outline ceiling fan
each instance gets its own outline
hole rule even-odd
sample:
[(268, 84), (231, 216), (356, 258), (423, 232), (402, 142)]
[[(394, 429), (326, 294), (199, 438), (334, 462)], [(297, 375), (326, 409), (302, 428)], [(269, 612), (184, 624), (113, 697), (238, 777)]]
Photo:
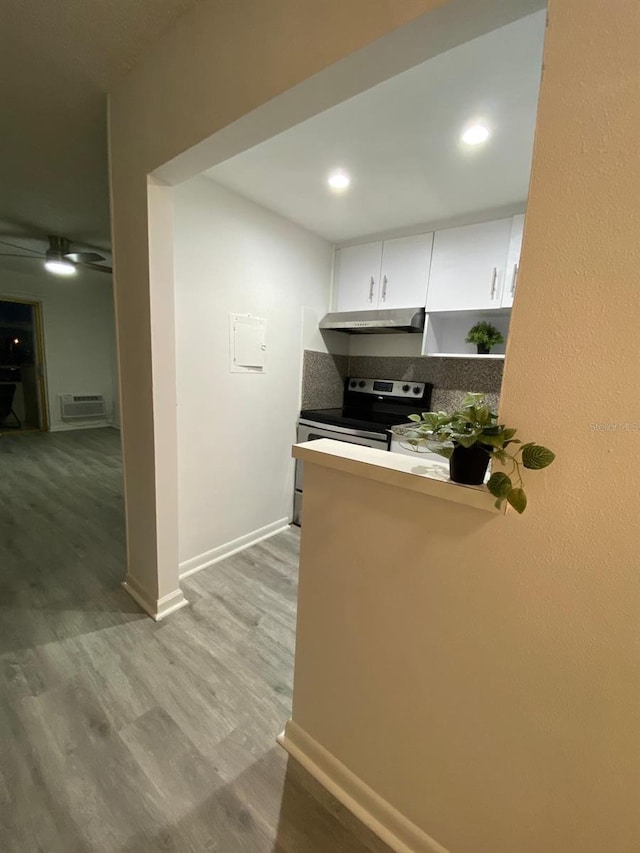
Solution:
[(44, 266), (46, 270), (54, 274), (64, 276), (74, 275), (79, 267), (83, 267), (108, 273), (112, 273), (112, 268), (103, 264), (106, 257), (94, 251), (75, 251), (70, 240), (57, 236), (48, 236), (49, 247), (44, 251), (38, 250), (8, 242), (0, 239), (0, 246), (18, 249), (32, 254), (17, 254), (0, 252), (0, 257), (16, 257), (34, 260), (44, 259)]

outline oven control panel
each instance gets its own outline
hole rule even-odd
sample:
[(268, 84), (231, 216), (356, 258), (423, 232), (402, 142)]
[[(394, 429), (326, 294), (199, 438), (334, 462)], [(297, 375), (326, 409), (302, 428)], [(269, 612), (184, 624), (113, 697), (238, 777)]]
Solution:
[(425, 383), (408, 380), (389, 380), (350, 378), (346, 382), (347, 391), (378, 396), (388, 396), (418, 399), (425, 395)]

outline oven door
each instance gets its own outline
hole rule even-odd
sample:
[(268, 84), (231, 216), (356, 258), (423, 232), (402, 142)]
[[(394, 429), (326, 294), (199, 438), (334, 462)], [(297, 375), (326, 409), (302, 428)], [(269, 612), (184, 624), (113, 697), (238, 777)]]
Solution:
[[(303, 421), (299, 421), (297, 436), (298, 443), (327, 438), (338, 441), (372, 447), (388, 451), (389, 443), (387, 437), (382, 434), (348, 429), (343, 427), (333, 427), (329, 425)], [(303, 463), (296, 459), (295, 484), (296, 491), (303, 491)]]

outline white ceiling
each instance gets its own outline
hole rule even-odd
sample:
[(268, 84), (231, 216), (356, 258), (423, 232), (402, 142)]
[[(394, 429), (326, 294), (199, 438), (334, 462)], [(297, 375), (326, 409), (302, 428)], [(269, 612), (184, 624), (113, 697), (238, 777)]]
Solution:
[[(113, 82), (125, 74), (167, 26), (198, 0), (41, 0), (0, 0), (0, 99), (2, 122), (0, 137), (0, 238), (44, 249), (47, 243), (27, 238), (55, 234), (106, 250), (110, 246), (106, 126), (106, 94)], [(1, 265), (23, 270), (20, 260), (0, 259)], [(12, 251), (0, 246), (0, 252)]]
[[(546, 11), (540, 11), (440, 55), (298, 125), (281, 134), (208, 170), (205, 175), (336, 243), (419, 224), (438, 223), (524, 202), (527, 196), (541, 68)], [(494, 131), (488, 143), (474, 150), (460, 145), (459, 136), (467, 121), (482, 117)], [(336, 197), (327, 187), (326, 175), (335, 168), (345, 168), (353, 179), (347, 193)]]

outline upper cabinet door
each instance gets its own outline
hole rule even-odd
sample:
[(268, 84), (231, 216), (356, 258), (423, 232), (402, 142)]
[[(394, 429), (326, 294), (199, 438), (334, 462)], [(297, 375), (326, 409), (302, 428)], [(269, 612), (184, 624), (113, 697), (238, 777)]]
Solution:
[(511, 229), (511, 218), (440, 231), (435, 234), (426, 306), (427, 312), (500, 308)]
[(506, 269), (506, 277), (502, 295), (501, 306), (509, 308), (513, 303), (517, 283), (523, 234), (525, 214), (513, 216)]
[(386, 240), (383, 245), (380, 293), (378, 308), (405, 308), (425, 306), (433, 239), (433, 233)]
[(336, 255), (336, 311), (375, 310), (378, 306), (382, 245), (381, 241), (337, 250)]

